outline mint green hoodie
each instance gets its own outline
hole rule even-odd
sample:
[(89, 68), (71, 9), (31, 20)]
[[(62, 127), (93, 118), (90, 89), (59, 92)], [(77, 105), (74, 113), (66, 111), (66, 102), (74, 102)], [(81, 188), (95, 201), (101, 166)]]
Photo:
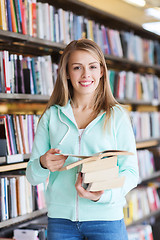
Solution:
[[(48, 216), (52, 218), (62, 218), (69, 219), (73, 221), (111, 220), (119, 220), (123, 218), (123, 207), (125, 203), (125, 195), (132, 189), (137, 186), (138, 180), (138, 168), (135, 139), (129, 117), (125, 110), (119, 106), (115, 106), (112, 111), (111, 117), (105, 129), (104, 128), (105, 113), (99, 114), (85, 129), (80, 138), (77, 125), (75, 121), (70, 102), (65, 106), (63, 107), (55, 105), (50, 107), (45, 113), (41, 119), (38, 125), (34, 141), (31, 157), (27, 167), (26, 174), (28, 180), (33, 186), (43, 182), (45, 183), (49, 175), (49, 182), (46, 191), (46, 201), (48, 212)], [(76, 191), (75, 187), (77, 167), (72, 169), (60, 172), (51, 172), (47, 169), (42, 168), (39, 160), (40, 156), (46, 152), (51, 148), (56, 148), (60, 149), (62, 153), (73, 154), (90, 155), (101, 151), (114, 149), (117, 150), (124, 150), (135, 153), (134, 155), (124, 156), (118, 156), (119, 176), (125, 176), (125, 185), (121, 188), (111, 189), (104, 192), (99, 201), (95, 202), (79, 197)], [(65, 164), (68, 164), (79, 159), (76, 158), (68, 157)]]

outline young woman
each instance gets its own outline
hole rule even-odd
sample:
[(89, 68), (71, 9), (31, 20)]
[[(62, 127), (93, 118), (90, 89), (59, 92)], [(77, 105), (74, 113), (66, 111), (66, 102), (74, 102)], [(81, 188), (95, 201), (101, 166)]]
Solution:
[[(105, 60), (101, 49), (92, 40), (83, 39), (76, 41), (72, 41), (65, 49), (60, 61), (58, 75), (55, 87), (46, 109), (39, 122), (35, 138), (31, 157), (27, 167), (26, 175), (30, 183), (34, 185), (44, 182), (49, 176), (49, 181), (46, 192), (46, 201), (48, 212), (48, 240), (76, 240), (81, 239), (96, 240), (127, 240), (127, 234), (123, 218), (123, 207), (125, 203), (125, 195), (138, 184), (138, 170), (135, 140), (130, 121), (127, 112), (117, 103), (112, 94), (110, 87)], [(109, 189), (104, 191), (92, 192), (85, 190), (82, 186), (82, 179), (80, 173), (77, 178), (78, 167), (65, 171), (58, 171), (62, 166), (78, 160), (77, 158), (63, 156), (64, 153), (71, 154), (91, 155), (98, 152), (111, 149), (128, 151), (134, 153), (134, 155), (118, 157), (119, 175), (125, 177), (125, 182), (122, 188)]]

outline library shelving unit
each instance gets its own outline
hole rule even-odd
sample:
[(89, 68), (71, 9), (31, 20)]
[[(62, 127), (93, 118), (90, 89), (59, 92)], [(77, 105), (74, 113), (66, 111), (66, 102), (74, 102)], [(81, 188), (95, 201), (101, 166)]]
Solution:
[[(53, 5), (56, 10), (56, 13), (59, 14), (58, 9), (62, 9), (67, 12), (71, 12), (77, 16), (83, 16), (83, 22), (87, 19), (99, 24), (99, 27), (103, 25), (107, 28), (117, 30), (120, 32), (126, 32), (134, 34), (142, 39), (146, 39), (160, 44), (159, 36), (143, 29), (139, 26), (100, 10), (81, 2), (73, 0), (41, 0), (36, 2), (47, 3)], [(31, 36), (28, 34), (24, 34), (13, 32), (6, 30), (0, 30), (0, 51), (7, 50), (12, 54), (18, 54), (26, 56), (37, 56), (50, 55), (52, 56), (52, 60), (58, 63), (60, 56), (66, 45), (65, 41), (60, 42), (52, 41)], [(37, 113), (37, 111), (42, 112), (49, 98), (47, 95), (10, 93), (0, 93), (0, 114), (9, 114), (29, 112)], [(107, 65), (109, 69), (121, 71), (131, 71), (142, 74), (152, 74), (160, 77), (160, 63), (147, 63), (141, 62), (127, 58), (104, 53)], [(23, 216), (19, 216), (15, 219), (10, 219), (0, 223), (0, 236), (6, 236), (2, 234), (4, 228), (13, 226), (18, 223), (30, 221), (31, 218), (36, 218), (46, 214), (46, 208)], [(136, 112), (137, 106), (144, 106), (149, 108), (153, 106), (157, 108), (157, 112), (160, 108), (160, 104), (159, 100), (153, 101), (134, 100), (120, 99), (119, 101), (123, 104), (129, 105), (132, 110)], [(9, 172), (14, 170), (25, 169), (26, 167), (28, 156), (24, 156), (25, 161), (21, 163), (9, 164), (0, 166), (0, 174), (4, 172)], [(160, 138), (158, 138), (152, 138), (140, 141), (137, 141), (137, 149), (142, 149), (159, 146)], [(160, 211), (158, 209), (155, 215), (160, 215)], [(154, 175), (159, 177), (159, 171)], [(87, 35), (87, 30), (85, 30), (85, 35)], [(138, 221), (143, 222), (143, 219)], [(151, 216), (147, 216), (148, 219)]]

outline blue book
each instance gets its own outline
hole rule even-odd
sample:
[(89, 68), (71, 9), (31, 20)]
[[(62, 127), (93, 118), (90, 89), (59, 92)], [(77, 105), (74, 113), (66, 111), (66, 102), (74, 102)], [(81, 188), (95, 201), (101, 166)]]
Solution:
[(10, 32), (11, 30), (12, 32), (12, 24), (11, 15), (11, 11), (10, 0), (6, 0), (7, 10), (8, 26)]
[(34, 94), (37, 94), (37, 90), (36, 81), (35, 66), (34, 68), (35, 64), (34, 59), (33, 57), (31, 60), (31, 67), (33, 82), (34, 90)]

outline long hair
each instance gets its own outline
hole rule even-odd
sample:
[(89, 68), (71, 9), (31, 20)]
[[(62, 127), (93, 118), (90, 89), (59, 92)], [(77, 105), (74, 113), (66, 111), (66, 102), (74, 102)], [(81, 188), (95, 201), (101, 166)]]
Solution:
[(80, 50), (86, 51), (89, 53), (99, 61), (100, 65), (103, 69), (103, 75), (100, 80), (99, 84), (96, 90), (95, 91), (95, 95), (93, 104), (95, 113), (97, 115), (102, 111), (106, 112), (107, 119), (109, 118), (111, 113), (111, 109), (117, 104), (117, 102), (114, 97), (111, 90), (109, 81), (107, 68), (106, 63), (103, 52), (102, 52), (100, 48), (94, 41), (86, 39), (82, 39), (78, 40), (75, 40), (69, 43), (65, 49), (61, 57), (59, 65), (57, 78), (55, 86), (52, 94), (49, 100), (45, 110), (44, 112), (51, 106), (57, 104), (55, 105), (65, 106), (68, 102), (68, 100), (72, 100), (73, 94), (73, 88), (71, 82), (67, 79), (68, 71), (68, 63), (70, 55), (75, 51)]

